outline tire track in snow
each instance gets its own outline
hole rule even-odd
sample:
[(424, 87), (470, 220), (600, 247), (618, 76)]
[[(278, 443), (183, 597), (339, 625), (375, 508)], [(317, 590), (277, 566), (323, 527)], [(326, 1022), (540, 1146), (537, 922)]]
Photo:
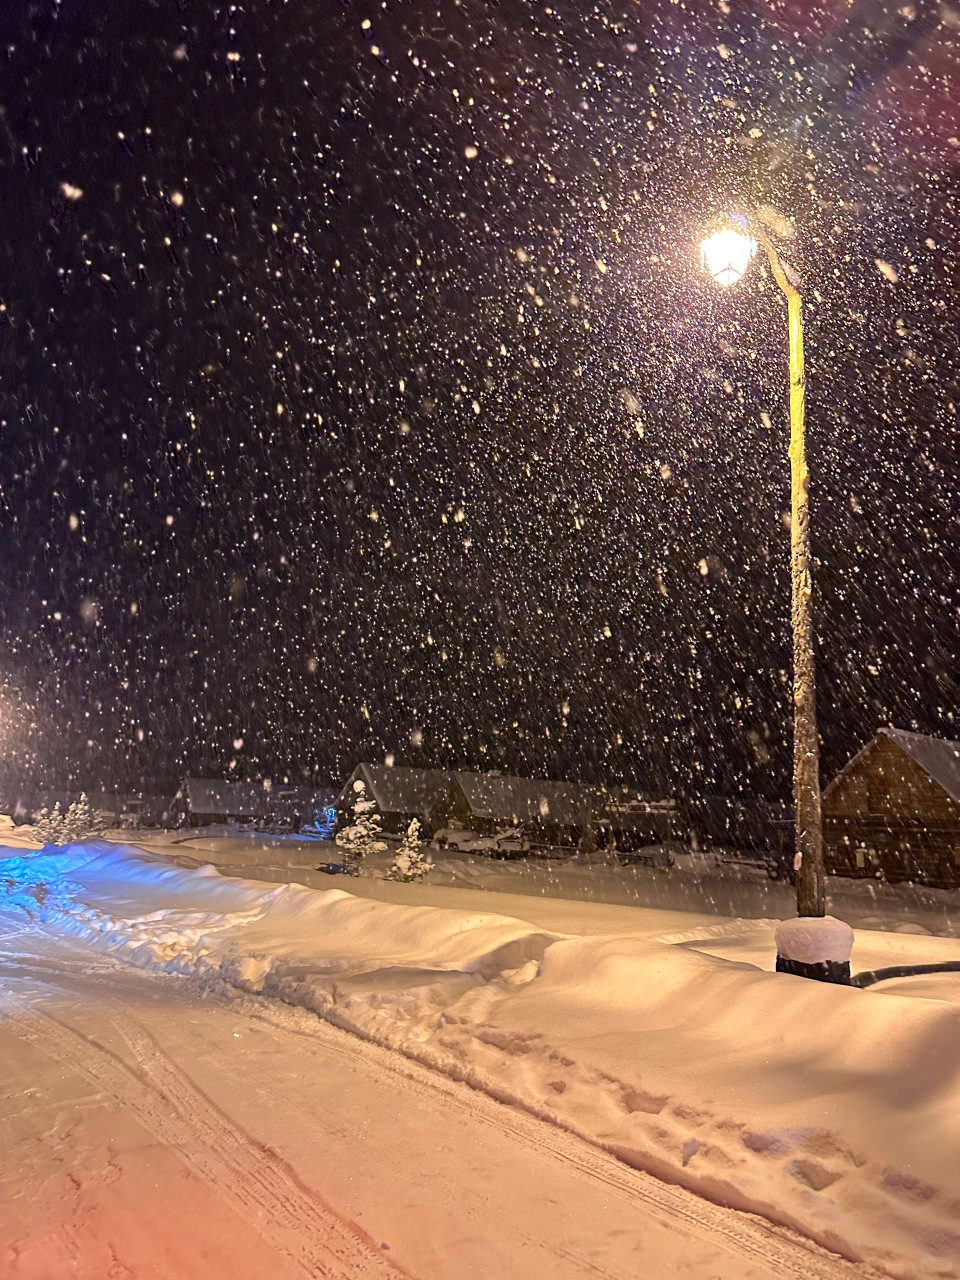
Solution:
[[(176, 1097), (186, 1085), (185, 1105), (190, 1105), (189, 1094), (194, 1086), (148, 1031), (133, 1020), (126, 1017), (123, 1023), (113, 1023), (142, 1068), (165, 1094)], [(567, 1249), (555, 1240), (550, 1240), (548, 1246), (551, 1252), (573, 1263), (583, 1276), (592, 1275), (605, 1280), (621, 1280), (622, 1270), (612, 1271), (584, 1254)], [(515, 1235), (538, 1247), (544, 1246), (544, 1239), (530, 1233), (520, 1218), (514, 1218), (513, 1222)], [(355, 1042), (333, 1055), (348, 1066), (355, 1067), (360, 1054)], [(431, 1102), (437, 1102), (434, 1090), (420, 1088), (406, 1092), (418, 1092), (421, 1097), (428, 1095)], [(473, 1188), (471, 1192), (489, 1208), (490, 1199)], [(403, 1162), (399, 1159), (395, 1165), (398, 1176), (403, 1176)], [(398, 1072), (406, 1087), (409, 1078)], [(501, 1131), (511, 1132), (509, 1126), (503, 1125)], [(460, 1108), (462, 1112), (470, 1108)]]
[[(179, 1110), (187, 1106), (193, 1119), (199, 1114), (193, 1095), (198, 1092), (208, 1105), (215, 1107), (164, 1050), (160, 1043), (116, 997), (101, 989), (99, 999), (110, 1012), (111, 1024), (130, 1050), (139, 1068), (160, 1092), (176, 1101)], [(464, 1088), (408, 1062), (405, 1058), (322, 1022), (317, 1022), (324, 1050), (349, 1069), (370, 1070), (369, 1054), (383, 1055), (390, 1072), (407, 1092), (415, 1093), (433, 1108), (444, 1100), (431, 1085), (435, 1081), (460, 1093)], [(513, 1236), (569, 1262), (581, 1276), (607, 1280), (623, 1280), (623, 1269), (612, 1269), (584, 1253), (532, 1232), (521, 1215), (510, 1215)], [(55, 962), (48, 965), (43, 975), (46, 983), (75, 998), (82, 993), (74, 980), (79, 976), (95, 976), (94, 971), (79, 975)], [(475, 1215), (478, 1210), (487, 1223), (503, 1214), (503, 1205), (492, 1206), (491, 1198), (475, 1186), (469, 1188)], [(138, 974), (123, 964), (99, 975), (108, 980), (121, 975), (128, 980), (139, 978), (148, 983), (156, 979), (154, 974)], [(259, 1001), (255, 1017), (285, 1034), (316, 1041), (313, 1037), (267, 1017), (260, 1017)], [(475, 1118), (470, 1106), (459, 1105), (451, 1109), (467, 1116), (472, 1126)], [(402, 1157), (392, 1162), (398, 1178), (407, 1176)], [(494, 1126), (497, 1132), (513, 1136), (509, 1123)], [(24, 976), (33, 977), (33, 966), (23, 963)], [(279, 1099), (282, 1105), (289, 1105), (289, 1100)], [(477, 1096), (470, 1092), (467, 1101)], [(412, 1079), (414, 1088), (406, 1088)], [(279, 1096), (267, 1090), (276, 1100)]]
[[(276, 997), (243, 996), (249, 1014), (286, 1033), (322, 1045), (323, 1050), (348, 1065), (391, 1075), (403, 1082), (403, 1087), (434, 1105), (439, 1103), (468, 1116), (471, 1123), (483, 1125), (606, 1185), (625, 1206), (640, 1202), (707, 1239), (718, 1238), (741, 1257), (766, 1265), (786, 1280), (867, 1280), (880, 1274), (867, 1264), (847, 1262), (791, 1230), (752, 1214), (718, 1205), (621, 1161), (618, 1156), (576, 1136), (569, 1129), (509, 1098), (496, 1099), (482, 1083), (458, 1080), (423, 1062), (413, 1052), (383, 1046), (351, 1028), (344, 1028), (296, 1005), (292, 1007), (303, 1026), (294, 1026)], [(190, 1089), (229, 1126), (232, 1122), (188, 1080), (186, 1094), (175, 1077), (186, 1078), (142, 1028), (132, 1037), (124, 1030), (132, 1021), (122, 1002), (108, 998), (115, 1015), (113, 1022), (153, 1085), (164, 1093), (166, 1084), (183, 1106), (193, 1107)], [(594, 1261), (551, 1243), (555, 1251), (582, 1266), (585, 1275), (616, 1276)], [(122, 973), (148, 982), (155, 978), (119, 963), (99, 975), (108, 981)], [(63, 968), (56, 985), (69, 992), (80, 975)], [(122, 1059), (97, 1046), (136, 1081), (136, 1077)], [(348, 1273), (330, 1272), (330, 1276), (380, 1274), (353, 1270)], [(91, 1042), (79, 1032), (72, 1032), (84, 1046)], [(83, 977), (94, 977), (99, 965), (87, 969)], [(241, 1129), (243, 1143), (258, 1145)], [(57, 966), (51, 965), (44, 979), (54, 977)], [(67, 1062), (77, 1066), (75, 1048)], [(396, 1267), (381, 1274), (404, 1274)]]
[(0, 1009), (7, 1029), (66, 1067), (77, 1071), (131, 1112), (142, 1125), (195, 1171), (276, 1250), (312, 1280), (396, 1280), (405, 1275), (356, 1225), (338, 1216), (278, 1155), (237, 1126), (157, 1049), (135, 1034), (131, 1042), (145, 1075), (139, 1076), (114, 1052), (34, 1004), (0, 991)]
[(452, 1078), (408, 1055), (383, 1046), (320, 1018), (308, 1029), (293, 1028), (284, 1018), (273, 1016), (268, 998), (248, 997), (258, 1003), (257, 1016), (273, 1026), (309, 1040), (321, 1040), (325, 1052), (355, 1065), (357, 1039), (375, 1056), (377, 1071), (401, 1078), (410, 1092), (427, 1098), (442, 1095), (446, 1106), (470, 1116), (471, 1121), (508, 1135), (538, 1153), (575, 1168), (594, 1181), (603, 1182), (623, 1203), (634, 1204), (639, 1200), (666, 1217), (675, 1219), (707, 1240), (721, 1238), (730, 1249), (745, 1258), (765, 1264), (786, 1280), (880, 1280), (881, 1274), (867, 1263), (852, 1263), (826, 1251), (807, 1238), (744, 1211), (727, 1208), (635, 1168), (555, 1123), (508, 1100), (499, 1101), (484, 1088)]

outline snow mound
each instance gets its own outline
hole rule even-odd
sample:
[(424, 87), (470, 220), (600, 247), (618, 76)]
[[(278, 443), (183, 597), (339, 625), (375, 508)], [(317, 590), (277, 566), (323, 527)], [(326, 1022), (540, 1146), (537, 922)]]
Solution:
[(426, 907), (405, 907), (355, 897), (341, 889), (318, 891), (295, 884), (272, 885), (221, 876), (212, 865), (186, 870), (133, 847), (98, 842), (0, 860), (0, 887), (6, 888), (5, 905), (19, 904), (36, 919), (89, 937), (104, 949), (137, 954), (138, 960), (185, 973), (218, 968), (225, 960), (267, 948), (276, 963), (295, 957), (316, 967), (344, 973), (376, 963), (382, 968), (416, 967), (476, 974), (480, 979), (537, 958), (556, 937), (508, 917)]
[[(28, 915), (41, 928), (74, 933), (137, 964), (295, 1004), (564, 1127), (637, 1166), (724, 1204), (750, 1210), (798, 1230), (850, 1259), (863, 1259), (897, 1277), (954, 1272), (960, 1253), (960, 1008), (937, 1000), (875, 995), (783, 975), (679, 945), (624, 936), (572, 937), (549, 933), (507, 916), (378, 902), (335, 889), (325, 891), (222, 877), (207, 867), (189, 870), (123, 845), (93, 844), (19, 855), (0, 862), (0, 908)], [(757, 924), (728, 922), (723, 946), (749, 945)]]

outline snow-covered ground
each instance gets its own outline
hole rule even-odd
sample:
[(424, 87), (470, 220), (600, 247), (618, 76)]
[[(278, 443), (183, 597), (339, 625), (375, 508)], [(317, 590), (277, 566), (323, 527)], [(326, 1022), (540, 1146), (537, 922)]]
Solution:
[[(326, 1020), (578, 1134), (632, 1166), (689, 1188), (716, 1203), (750, 1210), (837, 1251), (900, 1276), (956, 1275), (960, 1258), (960, 1010), (931, 990), (889, 984), (867, 992), (826, 986), (756, 968), (770, 963), (773, 924), (660, 907), (643, 909), (513, 894), (527, 906), (589, 920), (586, 928), (548, 928), (533, 908), (507, 916), (488, 909), (505, 895), (484, 891), (485, 912), (428, 904), (440, 893), (471, 909), (475, 891), (323, 877), (324, 891), (222, 877), (210, 866), (192, 869), (121, 845), (14, 856), (0, 866), (7, 910), (58, 934), (83, 939), (97, 955), (124, 958), (144, 969), (185, 975), (214, 992), (239, 991), (312, 1011)], [(957, 958), (960, 945), (952, 939), (858, 931), (855, 968), (909, 958)], [(610, 930), (611, 913), (634, 927)]]
[(192, 984), (116, 964), (75, 941), (33, 931), (0, 938), (4, 983), (0, 998), (0, 1045), (6, 1070), (0, 1100), (0, 1272), (6, 1280), (303, 1280), (477, 1277), (484, 1280), (675, 1277), (679, 1280), (840, 1280), (860, 1274), (744, 1215), (722, 1210), (623, 1165), (566, 1134), (295, 1009), (241, 994), (199, 994)]
[[(672, 917), (677, 930), (718, 918), (778, 920), (795, 914), (796, 891), (787, 884), (771, 882), (761, 869), (732, 861), (720, 862), (711, 854), (679, 855), (676, 867), (667, 872), (640, 866), (608, 867), (539, 858), (504, 862), (477, 855), (433, 851), (435, 869), (416, 899), (426, 904), (515, 915), (559, 932), (598, 933), (644, 931), (635, 908), (657, 909), (655, 932), (662, 932)], [(342, 861), (337, 846), (287, 836), (240, 834), (227, 828), (204, 828), (191, 831), (116, 832), (110, 837), (172, 857), (183, 866), (215, 865), (224, 873), (326, 889), (335, 886), (386, 901), (410, 901), (406, 889), (378, 878), (389, 862), (389, 855), (368, 860), (372, 875), (359, 880), (332, 876), (315, 870), (319, 864)], [(960, 892), (827, 877), (828, 912), (860, 929), (960, 937)]]
[[(272, 1280), (412, 1277), (422, 1280), (531, 1278), (621, 1280), (843, 1280), (867, 1274), (756, 1218), (713, 1205), (633, 1169), (563, 1131), (286, 1004), (240, 990), (205, 967), (205, 981), (157, 972), (159, 946), (175, 956), (172, 938), (204, 914), (225, 949), (239, 917), (250, 921), (290, 899), (316, 899), (302, 890), (271, 894), (210, 876), (163, 875), (120, 854), (71, 883), (65, 862), (3, 867), (6, 893), (0, 897), (0, 1058), (5, 1066), (0, 1098), (0, 1274), (7, 1280)], [(305, 903), (286, 920), (291, 954), (304, 948), (304, 931), (321, 921)], [(484, 926), (486, 943), (520, 935), (516, 924)], [(425, 940), (453, 937), (447, 920)], [(108, 903), (114, 923), (100, 935)]]

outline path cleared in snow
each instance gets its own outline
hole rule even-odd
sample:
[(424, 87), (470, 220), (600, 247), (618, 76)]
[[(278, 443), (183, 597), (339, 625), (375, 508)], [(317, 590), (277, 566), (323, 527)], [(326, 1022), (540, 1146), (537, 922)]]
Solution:
[[(142, 968), (185, 976), (218, 994), (242, 992), (284, 1001), (562, 1127), (637, 1168), (697, 1192), (716, 1204), (757, 1213), (853, 1261), (866, 1260), (896, 1276), (958, 1274), (960, 1258), (960, 1010), (948, 1001), (835, 987), (768, 972), (750, 960), (772, 950), (772, 922), (702, 918), (693, 928), (659, 934), (563, 935), (515, 917), (422, 905), (422, 886), (400, 885), (407, 903), (387, 903), (331, 887), (320, 893), (293, 883), (274, 885), (220, 875), (214, 867), (182, 868), (169, 859), (112, 843), (22, 853), (0, 861), (0, 881), (8, 910)], [(882, 962), (920, 944), (950, 953), (956, 940), (881, 933), (858, 935)], [(662, 911), (633, 908), (634, 920), (664, 924)]]
[(638, 1172), (559, 1130), (322, 1022), (306, 1012), (249, 995), (204, 993), (188, 980), (139, 970), (42, 926), (23, 927), (21, 914), (0, 911), (0, 1054), (6, 1066), (0, 1097), (0, 1272), (6, 1280), (210, 1280), (210, 1276), (244, 1280), (359, 1280), (544, 1277), (619, 1280), (839, 1280), (868, 1274), (750, 1216), (719, 1208)]

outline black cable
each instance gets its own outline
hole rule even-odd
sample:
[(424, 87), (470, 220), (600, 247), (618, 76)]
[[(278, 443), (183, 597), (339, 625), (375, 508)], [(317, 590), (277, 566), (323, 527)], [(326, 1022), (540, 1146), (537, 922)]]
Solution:
[(851, 978), (851, 985), (861, 988), (865, 988), (878, 982), (894, 978), (917, 976), (929, 973), (950, 972), (960, 972), (960, 960), (955, 960), (937, 963), (914, 965), (901, 965), (858, 973)]

